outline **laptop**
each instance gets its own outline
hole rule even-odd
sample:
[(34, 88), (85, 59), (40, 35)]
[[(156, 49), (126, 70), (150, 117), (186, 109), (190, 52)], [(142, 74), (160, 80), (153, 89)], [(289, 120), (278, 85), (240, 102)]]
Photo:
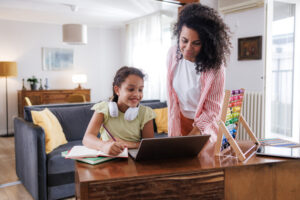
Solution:
[(152, 138), (146, 138), (142, 140), (138, 149), (129, 149), (129, 154), (135, 161), (147, 160), (164, 159), (171, 158), (186, 157), (190, 157), (197, 156), (205, 144), (209, 140), (210, 135), (195, 135), (193, 136), (184, 136), (174, 137)]
[(280, 157), (287, 158), (300, 159), (300, 147), (291, 148), (287, 147), (282, 147), (266, 146), (262, 146), (257, 150), (256, 155), (261, 156), (267, 156)]

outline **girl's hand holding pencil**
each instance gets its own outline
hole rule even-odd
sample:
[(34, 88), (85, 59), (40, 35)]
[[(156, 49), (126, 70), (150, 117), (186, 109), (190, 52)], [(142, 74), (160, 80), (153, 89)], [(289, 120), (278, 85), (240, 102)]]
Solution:
[(108, 154), (111, 155), (115, 156), (121, 153), (125, 149), (125, 145), (122, 144), (122, 143), (111, 140), (108, 141), (107, 140), (103, 146), (103, 152)]
[(103, 127), (109, 135), (111, 138), (108, 142), (107, 140), (107, 145), (105, 145), (104, 151), (107, 151), (107, 153), (113, 155), (117, 155), (123, 151), (125, 147), (127, 146), (120, 141), (117, 141), (116, 139), (106, 127), (104, 124)]

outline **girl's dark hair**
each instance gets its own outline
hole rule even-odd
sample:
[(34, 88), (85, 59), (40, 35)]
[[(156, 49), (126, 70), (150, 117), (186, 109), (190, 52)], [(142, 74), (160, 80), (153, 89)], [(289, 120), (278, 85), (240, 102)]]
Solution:
[(111, 99), (112, 101), (117, 102), (118, 100), (118, 96), (115, 92), (114, 90), (114, 86), (122, 87), (121, 86), (121, 85), (129, 75), (136, 75), (143, 79), (144, 79), (145, 75), (142, 71), (136, 68), (132, 67), (123, 66), (117, 71), (115, 76), (114, 79), (112, 86), (113, 86), (113, 95)]
[(183, 57), (180, 51), (179, 43), (181, 31), (183, 26), (186, 26), (187, 28), (195, 30), (197, 32), (202, 45), (199, 53), (196, 57), (196, 73), (203, 72), (213, 69), (218, 70), (222, 64), (226, 64), (226, 60), (230, 53), (231, 44), (229, 35), (230, 31), (227, 25), (223, 21), (222, 19), (214, 9), (210, 8), (199, 3), (192, 3), (187, 5), (180, 11), (177, 23), (173, 26), (173, 34), (177, 39), (177, 58), (180, 59)]

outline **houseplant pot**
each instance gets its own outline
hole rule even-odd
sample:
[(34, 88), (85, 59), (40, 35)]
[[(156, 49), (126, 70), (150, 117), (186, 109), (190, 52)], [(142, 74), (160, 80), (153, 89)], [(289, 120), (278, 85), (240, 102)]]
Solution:
[(31, 90), (36, 90), (37, 88), (38, 79), (34, 76), (32, 76), (32, 77), (27, 79), (27, 83), (28, 81), (30, 84)]

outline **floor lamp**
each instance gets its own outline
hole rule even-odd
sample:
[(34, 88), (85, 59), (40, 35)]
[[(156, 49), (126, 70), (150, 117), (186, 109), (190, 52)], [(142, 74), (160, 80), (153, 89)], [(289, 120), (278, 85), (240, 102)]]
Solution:
[(7, 81), (7, 77), (16, 76), (17, 76), (17, 63), (15, 62), (6, 62), (0, 61), (0, 77), (5, 77), (6, 85), (6, 135), (0, 135), (5, 137), (12, 136), (13, 136), (13, 134), (9, 134), (8, 129), (8, 98)]

